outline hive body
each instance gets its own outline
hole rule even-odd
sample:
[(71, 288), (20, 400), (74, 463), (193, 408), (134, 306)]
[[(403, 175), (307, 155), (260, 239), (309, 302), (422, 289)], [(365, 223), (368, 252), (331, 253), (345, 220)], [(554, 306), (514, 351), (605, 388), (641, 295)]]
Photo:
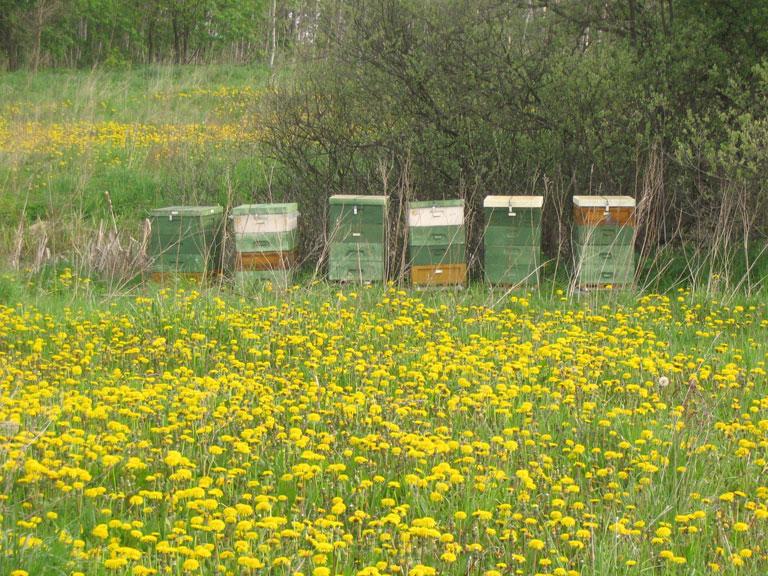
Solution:
[(543, 196), (487, 196), (484, 202), (485, 227), (484, 232), (485, 278), (488, 283), (509, 285), (534, 284), (538, 282), (541, 259), (541, 229)]
[(236, 251), (235, 260), (235, 278), (243, 286), (259, 281), (268, 280), (282, 288), (290, 285), (297, 260), (297, 242), (298, 208), (296, 203), (280, 203), (276, 204), (252, 204), (235, 207), (232, 211), (232, 217)]
[(162, 281), (173, 275), (179, 275), (200, 279), (206, 276), (219, 273), (222, 267), (221, 244), (223, 229), (223, 209), (219, 206), (171, 206), (150, 211), (151, 235), (149, 248), (151, 277), (155, 280)]
[(635, 269), (634, 250), (634, 232), (635, 200), (627, 196), (573, 196), (574, 206), (573, 250), (575, 282), (579, 287), (624, 286), (631, 284), (634, 280)]
[(329, 224), (328, 229), (329, 251), (328, 278), (333, 281), (366, 283), (367, 282), (383, 282), (386, 278), (387, 246), (387, 196), (335, 195), (329, 199)]
[(466, 283), (467, 270), (466, 261), (466, 242), (464, 222), (464, 200), (457, 199), (440, 201), (410, 202), (408, 212), (409, 244), (412, 284), (417, 286), (462, 285)]

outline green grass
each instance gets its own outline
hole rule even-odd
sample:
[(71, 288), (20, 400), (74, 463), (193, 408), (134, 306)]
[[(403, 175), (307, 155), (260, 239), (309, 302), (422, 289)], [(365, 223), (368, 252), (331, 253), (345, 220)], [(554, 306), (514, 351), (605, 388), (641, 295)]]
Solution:
[(266, 194), (270, 168), (253, 142), (210, 142), (202, 145), (192, 141), (169, 142), (163, 141), (147, 146), (122, 146), (107, 142), (92, 141), (80, 147), (47, 145), (44, 137), (33, 150), (16, 147), (16, 133), (24, 133), (22, 140), (37, 133), (46, 134), (57, 126), (64, 135), (79, 125), (102, 127), (116, 122), (118, 133), (142, 126), (157, 127), (161, 135), (180, 126), (198, 125), (202, 127), (238, 126), (251, 121), (258, 107), (259, 95), (267, 86), (270, 72), (264, 67), (199, 66), (191, 67), (152, 67), (121, 71), (59, 71), (5, 74), (0, 77), (0, 134), (7, 129), (7, 140), (0, 150), (0, 248), (7, 252), (19, 221), (52, 223), (59, 232), (59, 256), (82, 240), (72, 232), (72, 223), (86, 223), (85, 228), (94, 228), (100, 220), (111, 222), (112, 215), (104, 193), (110, 194), (114, 216), (122, 229), (134, 233), (149, 208), (171, 203), (240, 203)]
[(236, 117), (238, 111), (227, 108), (237, 99), (232, 96), (217, 97), (211, 93), (224, 89), (263, 89), (269, 82), (269, 70), (261, 66), (153, 66), (121, 71), (91, 70), (57, 70), (32, 73), (23, 71), (3, 74), (0, 78), (0, 110), (3, 114), (30, 121), (55, 123), (88, 120), (95, 121), (115, 121), (135, 123), (186, 123), (203, 122), (219, 118), (229, 120)]
[[(211, 541), (211, 535), (191, 528), (195, 513), (167, 500), (147, 511), (128, 506), (125, 499), (144, 487), (171, 494), (210, 475), (223, 490), (218, 511), (257, 494), (285, 495), (268, 514), (315, 523), (315, 530), (337, 537), (359, 534), (353, 521), (334, 529), (322, 521), (334, 496), (377, 519), (388, 513), (383, 497), (410, 506), (399, 527), (372, 530), (391, 533), (402, 554), (384, 554), (373, 541), (355, 536), (348, 548), (333, 554), (329, 564), (344, 575), (383, 559), (407, 572), (418, 563), (436, 566), (442, 574), (465, 574), (468, 561), (477, 575), (520, 553), (528, 570), (542, 556), (583, 575), (706, 573), (710, 562), (718, 562), (726, 574), (763, 574), (768, 560), (761, 546), (767, 527), (753, 512), (763, 507), (765, 420), (766, 304), (755, 297), (726, 303), (684, 290), (671, 297), (614, 292), (569, 299), (553, 290), (503, 293), (477, 283), (462, 291), (415, 291), (306, 282), (284, 293), (261, 286), (242, 293), (230, 286), (141, 286), (117, 296), (53, 268), (27, 285), (7, 276), (0, 279), (0, 313), (8, 317), (0, 357), (11, 366), (32, 366), (48, 383), (1, 384), (0, 420), (14, 413), (29, 431), (48, 419), (56, 433), (80, 427), (95, 435), (94, 445), (144, 460), (150, 466), (143, 474), (103, 468), (98, 461), (84, 460), (94, 479), (87, 485), (107, 487), (104, 498), (63, 498), (46, 478), (17, 484), (14, 470), (0, 526), (8, 535), (21, 530), (15, 522), (56, 511), (56, 521), (44, 520), (36, 531), (44, 547), (0, 559), (2, 571), (22, 567), (37, 575), (79, 569), (88, 574), (107, 574), (100, 561), (109, 553), (72, 561), (69, 546), (56, 540), (61, 529), (85, 540), (90, 550), (107, 545), (90, 535), (93, 527), (112, 518), (143, 521), (142, 533), (169, 538), (171, 524), (193, 535), (196, 543)], [(430, 540), (406, 549), (400, 537), (418, 517), (432, 517), (464, 547), (481, 541), (484, 554), (461, 550), (458, 564), (441, 561), (442, 545)], [(325, 462), (345, 464), (349, 482), (329, 472), (302, 482), (288, 475), (306, 449), (317, 451), (326, 431), (334, 436)], [(243, 476), (227, 479), (227, 469), (244, 465), (231, 446), (246, 431), (273, 420), (277, 428), (258, 443)], [(437, 479), (420, 488), (408, 484), (409, 474), (424, 479), (441, 462), (460, 470), (465, 482), (451, 486), (440, 503), (429, 498)], [(178, 574), (185, 555), (163, 556), (113, 527), (122, 544), (142, 550), (142, 563)], [(53, 433), (27, 452), (54, 468), (81, 454), (78, 448), (57, 445)], [(174, 448), (193, 459), (195, 476), (189, 483), (168, 481), (162, 458)], [(94, 406), (108, 406), (111, 420), (130, 426), (129, 438), (117, 448), (100, 422), (83, 418)], [(559, 537), (566, 529), (551, 522), (558, 511), (577, 520), (576, 528), (587, 527), (586, 549), (578, 550)], [(264, 560), (284, 555), (299, 561), (300, 543), (277, 539), (259, 555)], [(514, 452), (459, 449), (482, 441), (494, 446), (508, 428), (518, 445)], [(154, 390), (144, 401), (149, 416), (136, 419), (136, 396), (118, 403), (117, 388), (126, 397)], [(295, 446), (279, 433), (300, 427), (312, 438), (307, 446)], [(699, 532), (687, 534), (676, 517), (701, 510), (705, 516), (692, 522)], [(639, 525), (637, 534), (617, 534), (612, 526), (622, 518)], [(749, 549), (752, 556), (739, 571), (732, 569), (730, 554)], [(353, 439), (370, 437), (389, 443), (383, 450), (367, 450)], [(515, 529), (518, 540), (500, 541), (484, 529)], [(523, 493), (517, 470), (529, 470), (537, 485)], [(439, 438), (459, 443), (435, 453), (423, 447)], [(94, 357), (75, 381), (67, 380), (84, 354)], [(667, 524), (673, 529), (668, 542), (652, 543), (656, 531)], [(216, 541), (219, 552), (233, 548), (235, 537), (228, 532)], [(212, 443), (226, 446), (226, 455), (212, 460), (207, 449)], [(503, 515), (506, 504), (536, 524)], [(547, 543), (540, 554), (526, 545), (533, 537)], [(487, 524), (472, 518), (476, 509), (493, 513)], [(62, 414), (47, 399), (51, 392), (67, 406)], [(662, 560), (661, 551), (670, 550), (686, 564)], [(737, 453), (742, 438), (757, 443), (744, 454)], [(377, 474), (385, 478), (365, 490), (357, 487)], [(510, 478), (490, 480), (485, 475), (499, 468)], [(729, 504), (719, 495), (735, 491), (744, 493)], [(457, 510), (469, 514), (464, 526), (453, 518)], [(739, 520), (749, 523), (745, 533), (733, 529)], [(586, 447), (580, 455), (570, 453), (576, 444)], [(343, 413), (359, 401), (354, 417)], [(671, 381), (665, 388), (657, 383), (662, 375)], [(258, 410), (269, 405), (269, 417)]]

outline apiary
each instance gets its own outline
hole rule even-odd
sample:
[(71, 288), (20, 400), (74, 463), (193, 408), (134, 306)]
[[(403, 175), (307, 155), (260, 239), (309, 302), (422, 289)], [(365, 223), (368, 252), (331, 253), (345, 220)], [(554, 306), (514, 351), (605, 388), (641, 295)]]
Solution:
[(387, 251), (387, 196), (336, 195), (330, 197), (328, 234), (329, 246), (328, 278), (333, 281), (352, 282), (381, 282), (385, 280)]
[(534, 284), (538, 282), (538, 274), (541, 263), (541, 233), (543, 196), (487, 196), (484, 201), (484, 215), (485, 219), (484, 236), (484, 273), (487, 283), (509, 285)]
[(194, 278), (200, 278), (221, 272), (221, 243), (223, 231), (223, 210), (221, 206), (170, 206), (150, 211), (151, 232), (149, 248), (151, 277), (156, 280), (161, 281), (172, 275), (179, 274)]
[(235, 279), (243, 285), (262, 280), (268, 280), (285, 288), (290, 284), (297, 261), (297, 247), (298, 207), (296, 203), (276, 203), (272, 204), (252, 204), (237, 206), (231, 212), (235, 245)]
[(460, 199), (451, 200), (410, 202), (408, 209), (408, 242), (409, 246), (412, 284), (418, 286), (447, 285), (462, 285), (466, 283), (467, 270), (466, 259), (466, 242), (464, 220), (464, 201)]
[(634, 279), (635, 270), (634, 251), (635, 199), (628, 196), (573, 196), (573, 248), (574, 270), (576, 284), (583, 287), (598, 287), (608, 285), (622, 286), (631, 284)]

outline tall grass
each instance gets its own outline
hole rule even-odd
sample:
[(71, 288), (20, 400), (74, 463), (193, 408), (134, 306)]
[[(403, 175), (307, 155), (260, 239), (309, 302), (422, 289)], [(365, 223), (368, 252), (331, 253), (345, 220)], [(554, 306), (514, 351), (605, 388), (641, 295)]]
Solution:
[[(322, 283), (278, 291), (199, 290), (182, 285), (100, 300), (100, 290), (63, 270), (49, 278), (49, 292), (38, 299), (8, 293), (10, 283), (0, 285), (15, 305), (4, 309), (0, 351), (12, 366), (34, 366), (42, 378), (0, 380), (1, 449), (12, 450), (22, 464), (4, 468), (3, 545), (14, 554), (0, 557), (3, 573), (20, 568), (39, 575), (65, 569), (108, 575), (108, 559), (131, 555), (127, 570), (137, 564), (182, 575), (186, 559), (195, 558), (203, 568), (188, 573), (214, 573), (217, 563), (236, 573), (252, 556), (269, 565), (287, 556), (292, 571), (353, 574), (379, 563), (380, 574), (421, 573), (420, 565), (432, 566), (445, 575), (521, 569), (525, 573), (565, 574), (704, 574), (716, 563), (724, 573), (763, 574), (768, 561), (762, 548), (768, 515), (761, 473), (764, 461), (765, 304), (752, 298), (730, 306), (687, 291), (634, 298), (599, 293), (592, 300), (567, 301), (555, 292), (510, 294), (500, 301), (486, 287), (412, 294), (390, 287), (339, 287)], [(241, 537), (232, 521), (219, 534), (199, 528), (238, 504), (259, 502), (258, 497), (272, 504), (236, 520), (259, 522), (253, 537)], [(269, 517), (298, 522), (296, 538), (270, 537)], [(86, 469), (91, 478), (81, 487), (59, 470), (66, 466)], [(188, 507), (185, 491), (199, 486), (211, 491), (191, 500), (208, 511)], [(175, 449), (189, 459), (186, 477), (170, 457)], [(19, 547), (20, 534), (41, 539), (34, 547)], [(92, 554), (77, 556), (75, 539), (83, 539)], [(92, 442), (81, 450), (76, 443), (81, 428)], [(317, 545), (326, 538), (348, 544), (330, 548)], [(265, 546), (247, 548), (237, 541), (250, 538)], [(399, 506), (397, 524), (381, 522)], [(161, 552), (160, 541), (175, 543), (172, 553)], [(149, 502), (146, 490), (160, 492), (163, 499)], [(197, 545), (214, 544), (212, 558)], [(439, 529), (437, 535), (422, 528), (432, 521)], [(189, 535), (195, 546), (182, 547)], [(136, 470), (135, 458), (148, 467)]]

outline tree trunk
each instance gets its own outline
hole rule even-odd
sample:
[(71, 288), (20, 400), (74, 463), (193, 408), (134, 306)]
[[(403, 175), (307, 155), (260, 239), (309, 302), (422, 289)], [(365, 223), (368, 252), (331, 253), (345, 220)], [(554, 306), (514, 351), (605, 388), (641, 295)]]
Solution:
[(181, 62), (179, 63), (186, 64), (189, 62), (189, 39), (191, 34), (189, 25), (185, 25), (182, 31), (181, 40)]
[(39, 67), (41, 47), (41, 38), (44, 21), (44, 6), (43, 2), (40, 2), (37, 7), (35, 26), (35, 35), (34, 46), (32, 56), (32, 66), (33, 72), (37, 72)]
[(174, 12), (172, 19), (173, 40), (174, 44), (174, 63), (177, 65), (181, 63), (181, 39), (180, 37), (181, 33), (179, 29), (178, 15)]
[(152, 64), (154, 57), (155, 35), (155, 20), (156, 19), (152, 18), (149, 23), (147, 30), (147, 64)]
[(5, 52), (8, 63), (8, 70), (12, 72), (20, 69), (21, 65), (21, 61), (20, 48), (18, 44), (11, 34), (7, 33), (2, 39), (3, 51)]
[(276, 0), (273, 0), (271, 8), (271, 47), (270, 60), (269, 62), (270, 68), (274, 68), (274, 64), (277, 46), (276, 36), (277, 32)]
[(21, 63), (19, 42), (14, 32), (14, 27), (9, 16), (0, 14), (0, 50), (5, 53), (8, 64), (7, 65), (9, 71), (15, 71), (19, 69)]
[(7, 57), (8, 61), (8, 70), (12, 72), (17, 71), (21, 68), (21, 63), (20, 52), (17, 45), (9, 46), (6, 50)]

